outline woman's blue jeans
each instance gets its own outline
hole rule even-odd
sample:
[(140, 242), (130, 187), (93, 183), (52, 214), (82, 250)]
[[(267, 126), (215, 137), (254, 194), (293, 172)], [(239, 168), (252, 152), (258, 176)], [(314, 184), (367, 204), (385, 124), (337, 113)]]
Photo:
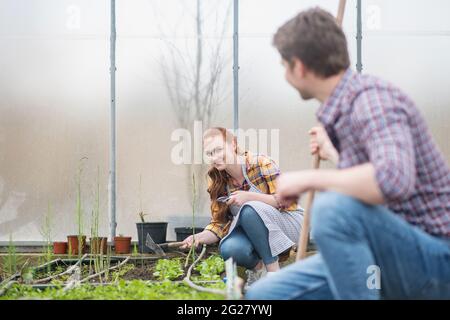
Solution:
[(320, 253), (284, 268), (271, 277), (265, 278), (255, 283), (246, 294), (246, 299), (381, 299), (450, 299), (450, 239), (437, 238), (408, 223), (403, 219), (383, 206), (374, 206), (365, 204), (352, 197), (333, 192), (326, 192), (319, 195), (315, 201), (312, 212), (312, 232)]
[(263, 221), (255, 210), (249, 205), (244, 205), (240, 212), (239, 219), (234, 229), (221, 244), (219, 249), (222, 257), (226, 260), (231, 256), (238, 266), (242, 266), (248, 269), (253, 269), (261, 259), (265, 265), (278, 261), (278, 257), (272, 257), (268, 238), (268, 230)]

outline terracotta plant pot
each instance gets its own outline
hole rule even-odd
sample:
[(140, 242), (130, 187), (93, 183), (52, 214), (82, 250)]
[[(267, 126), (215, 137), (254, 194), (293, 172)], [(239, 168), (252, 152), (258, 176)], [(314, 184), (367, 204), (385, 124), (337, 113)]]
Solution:
[(101, 253), (103, 254), (107, 254), (107, 238), (105, 237), (94, 237), (90, 238), (90, 252), (93, 254), (97, 254)]
[(68, 243), (68, 248), (69, 254), (73, 255), (77, 255), (80, 253), (85, 253), (86, 249), (86, 236), (81, 236), (81, 250), (79, 250), (79, 236), (77, 235), (69, 235), (68, 237), (67, 235)]
[(53, 242), (53, 253), (56, 254), (66, 254), (67, 252), (67, 242)]
[(118, 254), (127, 254), (131, 252), (131, 237), (126, 237), (116, 236), (118, 237), (114, 237), (115, 251)]

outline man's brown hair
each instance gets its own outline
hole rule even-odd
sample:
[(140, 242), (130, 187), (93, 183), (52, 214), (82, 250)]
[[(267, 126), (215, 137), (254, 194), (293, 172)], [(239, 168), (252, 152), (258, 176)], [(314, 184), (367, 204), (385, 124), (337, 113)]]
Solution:
[(303, 11), (280, 27), (274, 36), (273, 43), (280, 53), (283, 59), (292, 64), (294, 57), (298, 58), (308, 69), (314, 72), (317, 76), (328, 77), (334, 75), (348, 68), (350, 64), (346, 39), (342, 30), (338, 25), (334, 16), (322, 9), (318, 8), (313, 8), (308, 10)]

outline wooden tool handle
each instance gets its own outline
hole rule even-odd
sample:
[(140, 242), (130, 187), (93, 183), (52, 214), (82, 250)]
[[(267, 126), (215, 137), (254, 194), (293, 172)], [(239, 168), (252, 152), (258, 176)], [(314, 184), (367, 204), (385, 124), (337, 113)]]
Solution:
[[(310, 212), (315, 194), (314, 189), (308, 192), (307, 196), (305, 209), (303, 217), (304, 217), (297, 250), (296, 260), (302, 259), (306, 257), (307, 246), (309, 241), (310, 227)], [(318, 170), (320, 163), (320, 158), (318, 152), (313, 158), (313, 168)]]
[(177, 248), (181, 246), (182, 244), (183, 246), (183, 242), (171, 242), (169, 243), (163, 244), (169, 248)]
[(346, 0), (340, 0), (339, 3), (337, 17), (336, 19), (339, 26), (342, 27), (342, 24), (345, 10)]
[[(310, 190), (307, 195), (306, 204), (304, 214), (304, 218), (300, 235), (297, 251), (296, 260), (302, 259), (306, 257), (306, 253), (307, 247), (309, 241), (310, 227), (310, 212), (315, 193), (314, 190)], [(340, 0), (339, 3), (338, 11), (336, 20), (338, 25), (342, 28), (342, 24), (345, 10), (346, 0)], [(318, 153), (313, 157), (313, 168), (318, 169), (320, 165), (320, 157)]]

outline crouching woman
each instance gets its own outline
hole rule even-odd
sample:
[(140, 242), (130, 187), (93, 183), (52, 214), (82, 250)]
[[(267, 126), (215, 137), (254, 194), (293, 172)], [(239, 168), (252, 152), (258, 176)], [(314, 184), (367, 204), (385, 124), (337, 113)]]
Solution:
[(287, 208), (281, 207), (275, 195), (275, 179), (279, 176), (280, 171), (274, 161), (264, 155), (254, 155), (249, 152), (241, 152), (237, 145), (236, 137), (230, 132), (223, 128), (212, 128), (205, 132), (203, 138), (203, 145), (210, 167), (208, 173), (208, 190), (211, 200), (211, 210), (212, 218), (210, 223), (202, 232), (189, 237), (184, 242), (184, 247), (192, 246), (195, 238), (195, 245), (208, 244), (219, 242), (220, 253), (225, 260), (231, 257), (238, 265), (247, 268), (249, 282), (255, 281), (267, 272), (274, 272), (279, 270), (278, 256), (283, 253), (288, 252), (293, 245), (297, 243), (303, 219), (302, 210), (294, 201)]

